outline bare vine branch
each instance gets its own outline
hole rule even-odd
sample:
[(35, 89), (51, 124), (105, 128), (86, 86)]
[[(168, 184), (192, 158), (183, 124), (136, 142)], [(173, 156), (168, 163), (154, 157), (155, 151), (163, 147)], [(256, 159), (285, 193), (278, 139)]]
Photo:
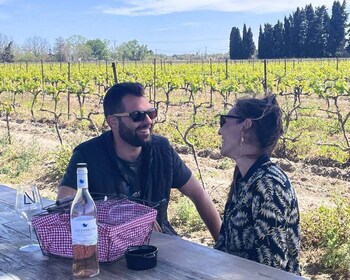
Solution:
[(350, 152), (350, 147), (342, 147), (341, 145), (334, 143), (316, 143), (316, 145), (321, 146), (328, 146), (335, 147), (339, 149), (344, 152)]
[(55, 112), (45, 109), (41, 108), (40, 111), (46, 112), (50, 113), (54, 115), (54, 121), (55, 129), (61, 145), (63, 145), (62, 137), (61, 137), (58, 125), (59, 123), (59, 119), (62, 115), (66, 115), (67, 114), (63, 113), (58, 114)]
[(81, 116), (82, 117), (78, 117), (74, 112), (74, 116), (75, 115), (77, 120), (81, 120), (79, 121), (85, 120), (89, 121), (92, 127), (96, 134), (97, 137), (98, 135), (99, 137), (100, 133), (98, 129), (91, 116), (94, 115), (98, 115), (101, 113), (99, 112), (90, 112), (87, 117)]
[(197, 169), (198, 169), (200, 180), (204, 189), (205, 189), (205, 185), (200, 167), (198, 161), (197, 154), (195, 148), (195, 147), (188, 139), (188, 135), (191, 130), (196, 128), (204, 126), (204, 124), (197, 124), (193, 123), (186, 129), (185, 133), (182, 133), (177, 123), (172, 123), (181, 136), (186, 145), (189, 146), (193, 154)]

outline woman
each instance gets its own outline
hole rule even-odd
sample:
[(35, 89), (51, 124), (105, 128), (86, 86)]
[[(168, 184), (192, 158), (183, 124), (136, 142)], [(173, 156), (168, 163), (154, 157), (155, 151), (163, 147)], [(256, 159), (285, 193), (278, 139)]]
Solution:
[(298, 201), (295, 192), (286, 174), (275, 164), (270, 161), (271, 154), (283, 132), (282, 123), (282, 114), (274, 94), (262, 99), (239, 99), (233, 108), (229, 111), (228, 115), (221, 115), (219, 133), (222, 137), (221, 155), (234, 159), (236, 163), (233, 180), (225, 208), (223, 222), (218, 240), (215, 248), (229, 253), (294, 273), (300, 274), (299, 259), (299, 245), (300, 235)]

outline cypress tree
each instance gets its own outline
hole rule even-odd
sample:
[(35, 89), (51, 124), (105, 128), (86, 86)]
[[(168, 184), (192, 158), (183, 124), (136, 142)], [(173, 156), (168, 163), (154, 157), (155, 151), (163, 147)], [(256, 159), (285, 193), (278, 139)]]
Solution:
[(248, 59), (252, 57), (254, 55), (255, 51), (255, 45), (253, 40), (253, 36), (250, 26), (247, 31), (247, 29), (245, 23), (243, 27), (242, 46), (242, 58), (244, 59)]
[(293, 18), (292, 35), (292, 39), (294, 47), (294, 51), (293, 55), (296, 57), (304, 57), (305, 55), (305, 45), (307, 29), (307, 24), (306, 19), (305, 12), (303, 9), (297, 8), (296, 12), (293, 13)]
[(283, 25), (279, 20), (273, 28), (273, 34), (274, 50), (273, 57), (276, 58), (283, 58), (285, 55), (285, 51), (284, 32)]
[[(320, 7), (313, 8), (312, 4), (306, 5), (304, 9), (298, 7), (295, 12), (284, 18), (283, 24), (279, 21), (272, 28), (271, 24), (265, 24), (263, 30), (261, 24), (259, 30), (258, 53), (258, 58), (307, 57), (320, 57), (340, 55), (344, 55), (346, 43), (346, 51), (350, 54), (350, 38), (345, 40), (345, 30), (348, 14), (346, 11), (346, 0), (341, 5), (339, 1), (334, 1), (332, 8), (332, 17), (328, 16), (327, 9), (324, 5)], [(346, 34), (350, 37), (350, 27)], [(246, 33), (244, 25), (244, 38)]]
[(286, 17), (284, 19), (284, 37), (285, 53), (285, 57), (290, 58), (292, 57), (292, 48), (291, 31), (291, 24), (290, 20)]
[(339, 1), (334, 1), (332, 8), (332, 14), (329, 25), (328, 40), (328, 52), (330, 56), (336, 56), (341, 54), (344, 48), (345, 44), (345, 28), (348, 15), (346, 11), (346, 4), (345, 0), (341, 5)]
[(305, 56), (308, 57), (317, 57), (316, 50), (316, 45), (319, 39), (318, 40), (318, 35), (316, 31), (316, 19), (314, 10), (311, 4), (305, 7), (305, 14), (307, 26), (306, 30), (305, 49)]
[(244, 59), (248, 58), (248, 54), (247, 37), (247, 31), (246, 24), (243, 25), (242, 40), (242, 55), (241, 53), (242, 57), (240, 57)]
[(327, 55), (327, 48), (328, 34), (330, 18), (327, 12), (327, 8), (323, 5), (324, 6), (318, 7), (315, 10), (315, 28), (314, 32), (315, 34), (315, 38), (317, 38), (317, 40), (314, 45), (314, 57), (326, 57)]
[(229, 46), (230, 52), (230, 59), (238, 59), (242, 58), (242, 41), (240, 33), (240, 31), (237, 27), (233, 27), (231, 30), (230, 37), (230, 48)]
[(253, 34), (251, 28), (249, 27), (248, 29), (246, 41), (247, 41), (247, 46), (248, 58), (252, 58), (255, 54), (256, 49), (253, 38)]
[(262, 58), (273, 58), (274, 56), (274, 41), (273, 32), (273, 28), (271, 24), (265, 24), (264, 27), (264, 57)]
[(291, 47), (291, 57), (296, 57), (297, 47), (297, 39), (298, 41), (297, 31), (295, 27), (294, 18), (294, 16), (292, 15), (289, 16), (290, 28), (290, 32), (291, 44), (290, 49)]
[(264, 33), (263, 33), (261, 25), (260, 25), (259, 29), (258, 46), (258, 58), (262, 59), (266, 57), (265, 54), (265, 48), (264, 44), (265, 42), (264, 37)]

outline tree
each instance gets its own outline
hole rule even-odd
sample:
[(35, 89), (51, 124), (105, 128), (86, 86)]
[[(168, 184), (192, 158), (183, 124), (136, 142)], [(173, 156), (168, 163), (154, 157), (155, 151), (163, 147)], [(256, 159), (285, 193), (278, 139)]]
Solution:
[(245, 59), (248, 58), (247, 43), (247, 28), (245, 23), (243, 26), (242, 36), (241, 49), (241, 58)]
[(335, 56), (340, 55), (345, 45), (345, 30), (348, 14), (346, 11), (346, 4), (345, 0), (341, 5), (339, 1), (334, 1), (332, 8), (332, 14), (329, 25), (328, 42), (328, 51), (330, 56)]
[(283, 24), (279, 21), (278, 21), (273, 28), (273, 43), (274, 41), (273, 56), (275, 58), (283, 58), (285, 55), (285, 48), (284, 35), (284, 31)]
[(28, 57), (32, 56), (34, 60), (39, 61), (37, 60), (44, 59), (45, 59), (49, 51), (50, 47), (48, 41), (44, 38), (38, 36), (34, 36), (26, 39), (24, 44), (23, 47), (24, 52), (28, 55), (30, 55)]
[(91, 55), (94, 60), (103, 60), (107, 59), (108, 55), (108, 52), (107, 47), (108, 43), (99, 39), (95, 39), (93, 40), (88, 40), (86, 43), (86, 45), (90, 47), (92, 51)]
[(315, 10), (315, 26), (314, 35), (317, 40), (314, 44), (314, 48), (313, 57), (326, 57), (327, 55), (327, 50), (328, 32), (329, 28), (330, 18), (327, 12), (327, 8), (323, 5), (324, 6), (318, 7)]
[(265, 24), (264, 27), (264, 34), (265, 40), (266, 52), (267, 58), (273, 58), (274, 56), (274, 41), (273, 26), (270, 24)]
[(349, 55), (350, 53), (350, 29), (349, 27), (347, 34), (349, 39), (348, 38), (347, 43), (346, 50)]
[(79, 60), (87, 61), (91, 56), (92, 51), (90, 47), (86, 44), (87, 40), (85, 37), (78, 35), (74, 35), (70, 37), (66, 40), (66, 41), (69, 47), (70, 53), (70, 60), (75, 61), (81, 61)]
[(12, 47), (13, 41), (12, 41), (10, 42), (9, 42), (7, 46), (6, 46), (4, 50), (1, 54), (1, 59), (0, 57), (1, 62), (5, 62), (10, 63), (14, 62), (14, 57)]
[(146, 45), (140, 45), (137, 40), (134, 40), (123, 43), (117, 48), (117, 55), (118, 59), (123, 60), (134, 60), (132, 61), (143, 60), (149, 53), (149, 51)]
[(305, 10), (303, 9), (297, 8), (296, 12), (293, 13), (292, 32), (291, 31), (292, 37), (293, 47), (293, 51), (292, 55), (296, 57), (305, 57), (305, 46), (307, 30), (307, 23), (306, 19)]
[(69, 60), (69, 51), (70, 53), (69, 47), (65, 40), (61, 37), (59, 37), (55, 39), (55, 43), (53, 51), (54, 51), (54, 56), (57, 61), (61, 62), (65, 62)]
[(291, 30), (291, 23), (290, 18), (285, 17), (284, 20), (284, 33), (283, 37), (284, 37), (285, 53), (285, 57), (290, 58), (292, 57), (292, 47)]
[(239, 28), (235, 27), (232, 27), (230, 35), (230, 43), (229, 47), (230, 55), (230, 59), (241, 59), (242, 57), (242, 41)]
[(274, 56), (274, 45), (273, 28), (271, 24), (265, 24), (264, 26), (264, 30), (263, 32), (260, 26), (259, 39), (259, 49), (261, 52), (259, 51), (259, 58), (263, 59), (268, 58), (273, 58)]
[(7, 36), (1, 33), (0, 34), (0, 54), (4, 52), (5, 48), (8, 46), (11, 41)]
[(317, 57), (316, 49), (315, 49), (319, 39), (318, 37), (319, 35), (316, 31), (316, 16), (313, 8), (311, 4), (307, 5), (306, 4), (305, 11), (306, 22), (307, 24), (306, 30), (305, 51), (305, 56), (308, 57)]
[(262, 26), (260, 25), (259, 29), (258, 46), (258, 58), (260, 58), (261, 59), (266, 57), (266, 53), (264, 43), (265, 39), (264, 38), (264, 34), (262, 30)]
[(247, 59), (251, 58), (254, 54), (256, 49), (255, 46), (253, 39), (253, 35), (250, 27), (249, 26), (248, 31), (247, 31), (245, 23), (243, 28), (242, 45), (242, 58)]

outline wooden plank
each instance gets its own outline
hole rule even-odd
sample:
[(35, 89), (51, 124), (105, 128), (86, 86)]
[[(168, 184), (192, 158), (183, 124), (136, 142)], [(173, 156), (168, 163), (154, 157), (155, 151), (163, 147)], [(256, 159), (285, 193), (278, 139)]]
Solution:
[[(171, 237), (167, 235), (154, 233), (151, 240), (151, 244), (159, 247), (159, 258), (172, 263), (181, 264), (181, 269), (191, 269), (195, 271), (200, 271), (208, 275), (213, 275), (217, 276), (221, 279), (281, 279), (287, 280), (290, 279), (303, 279), (303, 278), (290, 273), (238, 257), (210, 248), (179, 238)], [(161, 250), (164, 246), (167, 250)], [(182, 260), (186, 255), (186, 261)]]

